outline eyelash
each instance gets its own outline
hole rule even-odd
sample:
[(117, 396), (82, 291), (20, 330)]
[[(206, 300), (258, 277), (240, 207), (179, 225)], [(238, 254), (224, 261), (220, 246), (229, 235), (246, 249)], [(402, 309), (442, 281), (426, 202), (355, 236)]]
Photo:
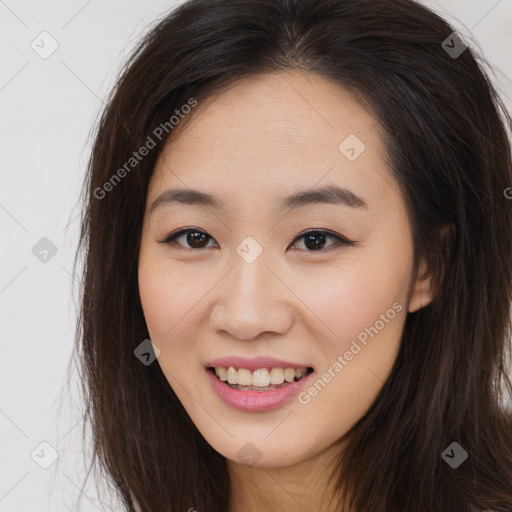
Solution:
[[(303, 249), (307, 252), (324, 252), (340, 246), (348, 246), (355, 245), (356, 243), (342, 236), (328, 230), (320, 229), (311, 229), (298, 234), (295, 238), (293, 242), (297, 240), (305, 238), (309, 234), (324, 234), (331, 238), (335, 239), (337, 243), (333, 244), (326, 249), (313, 250)], [(157, 241), (160, 243), (169, 244), (182, 235), (185, 235), (189, 233), (198, 233), (206, 235), (210, 240), (214, 239), (202, 230), (195, 228), (184, 228), (170, 234), (165, 239)], [(198, 251), (204, 249), (209, 249), (209, 247), (204, 247), (198, 248), (188, 247), (178, 244), (182, 248)]]

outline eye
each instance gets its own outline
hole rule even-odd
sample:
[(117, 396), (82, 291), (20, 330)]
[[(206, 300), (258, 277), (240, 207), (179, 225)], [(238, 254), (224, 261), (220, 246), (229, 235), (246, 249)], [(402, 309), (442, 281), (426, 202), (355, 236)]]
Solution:
[(304, 244), (309, 252), (318, 252), (325, 248), (326, 240), (330, 239), (335, 241), (327, 248), (332, 248), (333, 246), (348, 245), (353, 245), (355, 243), (341, 236), (326, 230), (310, 230), (297, 236), (295, 240), (304, 240)]
[(213, 239), (208, 235), (204, 232), (198, 229), (194, 228), (189, 228), (187, 229), (181, 229), (178, 231), (167, 236), (164, 240), (160, 241), (161, 243), (172, 244), (170, 243), (176, 240), (177, 241), (182, 238), (190, 245), (188, 247), (180, 243), (177, 244), (186, 248), (199, 249), (208, 248), (204, 244), (207, 239)]
[[(325, 230), (318, 229), (306, 231), (295, 238), (294, 242), (298, 240), (304, 240), (305, 247), (308, 252), (318, 252), (325, 248), (326, 239), (330, 239), (335, 241), (328, 248), (335, 246), (346, 245), (355, 245), (355, 243), (339, 235)], [(186, 228), (170, 234), (164, 240), (158, 241), (161, 243), (170, 244), (176, 241), (181, 247), (193, 249), (200, 249), (209, 248), (206, 243), (209, 239), (214, 240), (206, 233), (196, 228)], [(181, 239), (185, 240), (188, 246), (178, 242)]]

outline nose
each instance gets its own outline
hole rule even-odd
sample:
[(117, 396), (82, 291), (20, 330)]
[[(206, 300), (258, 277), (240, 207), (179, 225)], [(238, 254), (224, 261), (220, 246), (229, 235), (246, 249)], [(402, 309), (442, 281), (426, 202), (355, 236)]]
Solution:
[(264, 252), (254, 261), (250, 263), (246, 261), (234, 251), (230, 261), (232, 268), (226, 277), (215, 288), (214, 305), (211, 311), (210, 324), (216, 333), (226, 332), (233, 338), (241, 340), (252, 340), (264, 333), (284, 334), (290, 329), (293, 322), (293, 310), (291, 302), (293, 295), (288, 288), (279, 277), (279, 270), (268, 259)]

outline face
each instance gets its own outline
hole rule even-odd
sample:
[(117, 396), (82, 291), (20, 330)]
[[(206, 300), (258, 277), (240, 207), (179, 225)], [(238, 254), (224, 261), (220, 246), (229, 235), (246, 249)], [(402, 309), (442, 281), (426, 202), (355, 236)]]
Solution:
[(250, 77), (197, 107), (190, 122), (173, 133), (155, 167), (149, 187), (142, 236), (138, 273), (140, 296), (150, 337), (160, 352), (157, 361), (181, 403), (207, 442), (229, 460), (264, 467), (293, 465), (332, 447), (368, 410), (389, 374), (398, 351), (406, 315), (429, 302), (428, 283), (413, 276), (413, 250), (409, 219), (398, 186), (385, 164), (384, 147), (376, 119), (349, 92), (317, 75), (296, 72)]

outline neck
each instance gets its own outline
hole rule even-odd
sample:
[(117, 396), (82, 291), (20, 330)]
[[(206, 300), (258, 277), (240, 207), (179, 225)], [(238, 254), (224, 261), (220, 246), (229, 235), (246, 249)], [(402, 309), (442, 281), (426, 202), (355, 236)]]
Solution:
[(310, 512), (341, 512), (338, 504), (340, 493), (336, 488), (336, 476), (329, 481), (330, 476), (337, 463), (337, 456), (340, 450), (340, 445), (336, 443), (324, 451), (309, 458), (292, 465), (279, 467), (257, 467), (245, 465), (227, 460), (231, 486), (229, 512), (259, 512), (263, 510), (306, 510)]

